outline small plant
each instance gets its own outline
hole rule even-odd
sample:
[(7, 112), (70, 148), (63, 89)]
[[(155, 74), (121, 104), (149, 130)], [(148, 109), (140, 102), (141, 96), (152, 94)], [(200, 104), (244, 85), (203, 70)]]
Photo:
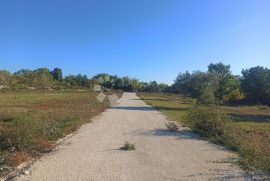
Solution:
[(9, 156), (8, 161), (10, 164), (10, 165), (17, 166), (22, 163), (28, 160), (29, 156), (29, 154), (27, 152), (23, 151), (18, 151)]
[(269, 106), (265, 105), (259, 105), (257, 106), (259, 110), (269, 110), (270, 108)]
[(166, 122), (166, 127), (171, 131), (178, 131), (179, 129), (179, 127), (175, 124), (177, 123), (172, 122), (168, 122), (167, 124)]
[(120, 148), (121, 150), (130, 151), (136, 150), (135, 145), (134, 143), (130, 143), (126, 141), (123, 147)]

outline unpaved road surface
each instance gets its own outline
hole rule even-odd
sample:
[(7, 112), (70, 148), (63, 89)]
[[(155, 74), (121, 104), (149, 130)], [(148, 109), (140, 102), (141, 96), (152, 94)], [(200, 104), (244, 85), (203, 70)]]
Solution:
[[(54, 153), (34, 163), (30, 169), (32, 175), (17, 178), (17, 180), (48, 181), (90, 181), (94, 180), (105, 181), (134, 181), (185, 180), (245, 180), (245, 174), (236, 166), (226, 162), (233, 154), (220, 147), (203, 140), (200, 140), (198, 136), (188, 131), (183, 129), (176, 133), (167, 131), (165, 126), (166, 118), (160, 113), (148, 106), (133, 93), (125, 93), (121, 99), (120, 104), (102, 113), (99, 117), (95, 118), (93, 123), (84, 125), (75, 135), (70, 138), (66, 139), (62, 146)], [(136, 150), (128, 152), (119, 150), (126, 140), (136, 144)]]

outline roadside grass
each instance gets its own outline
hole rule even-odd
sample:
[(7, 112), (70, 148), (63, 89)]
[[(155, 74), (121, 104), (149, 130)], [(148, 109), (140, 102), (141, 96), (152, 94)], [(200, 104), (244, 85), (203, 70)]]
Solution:
[(189, 109), (192, 105), (193, 101), (193, 99), (184, 96), (173, 94), (164, 94), (146, 93), (139, 93), (139, 97), (144, 100), (147, 104), (152, 106), (156, 109), (162, 112), (168, 117), (170, 121), (183, 122), (185, 115)]
[[(70, 90), (68, 91), (33, 91), (11, 92), (1, 92), (0, 95), (0, 176), (10, 171), (14, 167), (32, 157), (37, 157), (44, 153), (51, 151), (54, 147), (57, 140), (66, 135), (73, 132), (81, 126), (82, 124), (90, 122), (92, 117), (102, 112), (109, 106), (109, 102), (101, 103), (96, 100), (97, 93), (86, 91)], [(119, 97), (123, 94), (120, 92), (116, 92)]]
[(126, 141), (123, 147), (119, 148), (122, 150), (127, 151), (132, 151), (136, 150), (135, 145), (136, 144), (132, 143)]
[[(253, 106), (233, 105), (219, 106), (216, 111), (209, 107), (205, 107), (197, 108), (193, 113), (192, 111), (194, 100), (181, 95), (175, 94), (147, 93), (138, 93), (139, 97), (143, 99), (148, 104), (154, 107), (165, 114), (170, 121), (177, 121), (192, 128), (195, 131), (206, 137), (211, 141), (221, 144), (230, 149), (237, 152), (239, 154), (240, 158), (238, 162), (243, 168), (253, 171), (263, 171), (270, 172), (270, 110), (268, 107), (257, 105)], [(192, 126), (187, 120), (187, 114), (194, 115), (194, 116), (188, 120), (198, 121), (198, 116), (202, 121), (205, 117), (205, 121), (196, 126)], [(207, 123), (222, 126), (214, 130), (209, 129), (205, 124), (209, 124)], [(226, 118), (221, 118), (221, 122), (216, 122), (219, 117), (223, 113), (227, 114)]]

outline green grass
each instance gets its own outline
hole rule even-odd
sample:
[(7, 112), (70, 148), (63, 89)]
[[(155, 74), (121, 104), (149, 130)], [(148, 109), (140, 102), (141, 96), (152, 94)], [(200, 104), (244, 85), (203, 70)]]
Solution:
[[(268, 107), (254, 106), (249, 106), (228, 105), (224, 106), (220, 106), (219, 109), (229, 115), (231, 119), (229, 130), (227, 130), (232, 137), (226, 137), (222, 142), (227, 148), (232, 149), (238, 153), (241, 158), (239, 162), (241, 166), (249, 170), (261, 170), (269, 172), (270, 170), (270, 111)], [(181, 123), (185, 123), (185, 117), (194, 102), (193, 99), (177, 94), (169, 94), (143, 93), (139, 93), (139, 96), (148, 104), (154, 107), (166, 115), (170, 121), (176, 121)], [(209, 137), (210, 140), (217, 140)]]
[(182, 121), (184, 118), (185, 114), (191, 106), (193, 102), (193, 99), (182, 96), (177, 95), (173, 94), (160, 94), (144, 93), (140, 93), (139, 96), (148, 104), (154, 107), (158, 110), (164, 113), (171, 121), (182, 122)]
[[(12, 92), (1, 92), (0, 95), (0, 170), (0, 176), (9, 171), (9, 169), (23, 161), (27, 158), (38, 156), (43, 153), (51, 150), (55, 145), (56, 140), (76, 130), (83, 124), (91, 121), (91, 118), (103, 111), (109, 106), (108, 102), (103, 104), (96, 100), (97, 93), (86, 91), (69, 90), (71, 91), (34, 91)], [(122, 92), (115, 92), (121, 97)]]

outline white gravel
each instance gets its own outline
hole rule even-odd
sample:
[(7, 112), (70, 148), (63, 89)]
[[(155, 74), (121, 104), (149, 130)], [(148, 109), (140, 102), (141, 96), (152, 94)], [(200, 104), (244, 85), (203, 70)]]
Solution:
[[(248, 180), (245, 173), (236, 166), (226, 162), (231, 157), (235, 156), (223, 148), (199, 139), (199, 137), (182, 128), (176, 133), (167, 131), (165, 126), (166, 118), (160, 113), (148, 106), (133, 93), (125, 93), (117, 106), (104, 112), (91, 123), (82, 126), (74, 136), (65, 140), (61, 147), (55, 153), (36, 162), (31, 168), (31, 175), (17, 178), (16, 180), (51, 181), (90, 181), (94, 180), (105, 181), (109, 180), (114, 181), (148, 181), (173, 180)], [(119, 150), (126, 140), (136, 144), (136, 150), (128, 152)]]

